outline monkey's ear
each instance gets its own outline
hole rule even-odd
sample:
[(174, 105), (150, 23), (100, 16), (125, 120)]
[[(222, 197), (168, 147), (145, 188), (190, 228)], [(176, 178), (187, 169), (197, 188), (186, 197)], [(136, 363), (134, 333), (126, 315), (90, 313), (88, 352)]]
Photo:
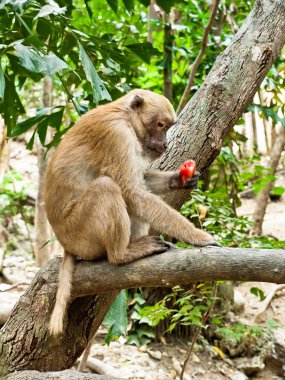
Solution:
[(138, 95), (135, 95), (133, 99), (132, 100), (130, 105), (133, 110), (136, 110), (142, 106), (144, 102), (144, 99)]

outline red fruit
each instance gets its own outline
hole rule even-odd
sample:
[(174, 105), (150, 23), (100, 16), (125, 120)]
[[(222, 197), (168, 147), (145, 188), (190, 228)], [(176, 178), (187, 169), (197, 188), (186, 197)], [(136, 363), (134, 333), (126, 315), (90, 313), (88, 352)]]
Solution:
[(182, 180), (183, 184), (185, 184), (188, 179), (192, 177), (195, 173), (196, 169), (196, 164), (194, 160), (187, 160), (181, 165), (179, 170)]

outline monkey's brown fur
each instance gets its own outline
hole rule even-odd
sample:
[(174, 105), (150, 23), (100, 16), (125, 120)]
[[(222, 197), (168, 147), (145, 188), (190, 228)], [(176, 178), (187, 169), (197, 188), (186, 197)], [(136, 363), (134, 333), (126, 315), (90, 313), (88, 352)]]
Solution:
[[(156, 252), (164, 251), (166, 249), (158, 239), (148, 236), (149, 227), (186, 242), (201, 246), (216, 244), (209, 234), (197, 229), (186, 219), (155, 195), (174, 189), (183, 188), (179, 172), (147, 171), (147, 157), (152, 159), (162, 154), (166, 148), (166, 131), (176, 120), (176, 115), (170, 102), (163, 96), (144, 90), (134, 90), (121, 98), (109, 104), (100, 106), (81, 117), (76, 124), (64, 137), (50, 163), (46, 174), (45, 195), (47, 215), (57, 237), (65, 251), (59, 274), (59, 282), (55, 307), (51, 317), (49, 328), (50, 333), (55, 335), (62, 332), (64, 314), (70, 297), (72, 276), (75, 255), (87, 260), (93, 260), (106, 256), (109, 262), (116, 265), (130, 262)], [(188, 187), (197, 182), (197, 174)]]

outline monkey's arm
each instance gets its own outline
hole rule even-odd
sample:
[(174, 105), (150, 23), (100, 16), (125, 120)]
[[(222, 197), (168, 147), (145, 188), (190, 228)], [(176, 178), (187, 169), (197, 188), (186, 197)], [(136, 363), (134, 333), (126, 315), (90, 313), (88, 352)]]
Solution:
[[(143, 168), (141, 164), (141, 159), (138, 154), (137, 143), (130, 129), (114, 128), (112, 133), (117, 133), (112, 146), (113, 154), (105, 155), (105, 161), (102, 166), (101, 174), (111, 177), (119, 186), (130, 213), (134, 216), (138, 217), (140, 220), (149, 224), (157, 231), (165, 233), (182, 241), (198, 246), (216, 245), (217, 244), (212, 236), (205, 232), (198, 229), (178, 212), (165, 203), (160, 197), (150, 192), (145, 189), (145, 180), (143, 177)], [(100, 145), (105, 151), (110, 150), (110, 144), (103, 147), (107, 140), (103, 140)], [(115, 161), (113, 157), (116, 157)]]
[(150, 189), (152, 193), (157, 194), (163, 194), (173, 190), (182, 189), (187, 189), (192, 190), (197, 188), (200, 173), (197, 170), (194, 175), (194, 176), (188, 179), (184, 185), (179, 171), (170, 171), (166, 172), (155, 170), (149, 170), (145, 173), (144, 178), (148, 188)]

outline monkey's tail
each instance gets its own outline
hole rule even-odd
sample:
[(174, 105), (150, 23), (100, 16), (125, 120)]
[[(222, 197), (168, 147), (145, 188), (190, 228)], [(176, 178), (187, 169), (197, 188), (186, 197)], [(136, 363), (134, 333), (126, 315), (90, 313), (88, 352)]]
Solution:
[(58, 278), (58, 288), (56, 296), (56, 301), (51, 317), (49, 325), (49, 331), (51, 335), (56, 335), (60, 334), (63, 330), (63, 321), (67, 306), (71, 293), (72, 279), (74, 264), (75, 257), (69, 253), (65, 252), (60, 266)]

